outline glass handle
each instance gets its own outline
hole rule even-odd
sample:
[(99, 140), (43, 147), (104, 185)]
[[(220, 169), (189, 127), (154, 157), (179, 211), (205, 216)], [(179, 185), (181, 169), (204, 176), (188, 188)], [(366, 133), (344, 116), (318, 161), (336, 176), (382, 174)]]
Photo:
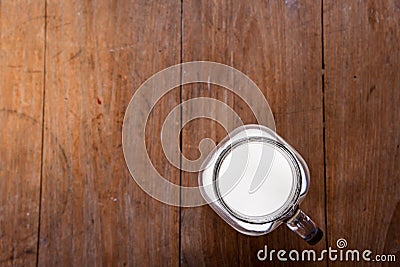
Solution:
[(286, 225), (293, 231), (299, 235), (302, 239), (306, 241), (310, 244), (312, 245), (316, 244), (321, 240), (323, 236), (323, 232), (321, 230), (316, 224), (316, 223), (309, 218), (302, 210), (298, 209), (297, 210), (293, 216), (286, 221)]

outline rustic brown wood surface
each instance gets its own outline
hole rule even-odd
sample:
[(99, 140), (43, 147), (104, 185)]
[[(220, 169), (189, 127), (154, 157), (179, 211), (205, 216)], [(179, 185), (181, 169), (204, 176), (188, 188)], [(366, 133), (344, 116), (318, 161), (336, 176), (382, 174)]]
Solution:
[[(227, 64), (245, 73), (260, 87), (270, 104), (275, 117), (277, 132), (299, 151), (308, 163), (312, 177), (310, 190), (301, 208), (314, 219), (325, 233), (323, 240), (314, 247), (317, 251), (336, 246), (337, 239), (344, 238), (352, 249), (370, 249), (374, 254), (396, 254), (400, 262), (400, 194), (399, 190), (400, 112), (400, 4), (396, 0), (384, 1), (260, 1), (152, 1), (132, 0), (14, 1), (8, 0), (0, 2), (0, 202), (0, 266), (327, 266), (367, 266), (365, 262), (267, 262), (257, 261), (256, 253), (266, 245), (272, 249), (312, 249), (283, 225), (267, 236), (247, 237), (233, 230), (208, 207), (180, 208), (165, 205), (149, 197), (131, 178), (123, 157), (121, 134), (125, 109), (136, 89), (153, 74), (171, 65), (192, 60), (208, 60)], [(255, 123), (255, 118), (244, 101), (219, 85), (193, 84), (174, 89), (157, 103), (146, 125), (146, 143), (150, 157), (157, 170), (171, 182), (188, 186), (197, 185), (197, 174), (181, 171), (167, 162), (161, 147), (160, 133), (167, 114), (182, 101), (202, 96), (216, 98), (231, 106), (246, 123)], [(205, 118), (189, 122), (183, 129), (181, 139), (183, 155), (191, 160), (199, 157), (198, 144), (205, 137), (218, 142), (227, 134), (222, 126)], [(182, 120), (202, 111), (182, 109)]]
[[(124, 112), (136, 88), (156, 71), (179, 62), (180, 30), (180, 3), (167, 1), (155, 3), (144, 1), (100, 1), (96, 3), (89, 1), (47, 1), (46, 77), (44, 151), (39, 253), (39, 266), (67, 265), (88, 266), (100, 265), (109, 266), (113, 264), (147, 266), (177, 265), (179, 250), (179, 209), (164, 205), (147, 196), (130, 177), (122, 153), (121, 134)], [(179, 103), (179, 91), (160, 102), (154, 113), (164, 114)], [(159, 139), (162, 116), (150, 120), (149, 141)], [(179, 171), (167, 166), (162, 172), (179, 184)], [(150, 154), (155, 161), (161, 150), (160, 146), (150, 146)], [(159, 159), (155, 164), (161, 166), (164, 159)]]
[(399, 184), (400, 170), (399, 166), (400, 160), (400, 108), (400, 3), (396, 1), (326, 1), (324, 6), (325, 74), (326, 157), (328, 243), (333, 246), (337, 238), (346, 238), (349, 248), (370, 249), (375, 253), (391, 254), (397, 253), (397, 267), (400, 259), (399, 204), (400, 198)]
[[(281, 1), (221, 1), (217, 2), (205, 1), (184, 1), (183, 10), (183, 61), (202, 60), (209, 60), (231, 65), (245, 73), (260, 87), (270, 103), (275, 116), (277, 131), (303, 155), (310, 167), (312, 175), (312, 187), (308, 196), (301, 207), (309, 212), (324, 230), (324, 170), (322, 89), (321, 64), (322, 60), (320, 3), (315, 1), (287, 4)], [(301, 249), (311, 247), (283, 226), (268, 236), (257, 237), (248, 237), (238, 233), (229, 226), (208, 206), (197, 208), (188, 208), (183, 210), (181, 219), (182, 233), (181, 262), (183, 266), (233, 266), (266, 265), (257, 260), (256, 253), (266, 245), (276, 249), (288, 247)], [(255, 119), (251, 112), (239, 98), (219, 87), (198, 84), (183, 88), (183, 100), (201, 96), (213, 97), (225, 102), (235, 110), (245, 123), (255, 123)], [(183, 141), (183, 154), (190, 158), (197, 158), (199, 140), (207, 136), (219, 142), (226, 134), (222, 127), (204, 120), (193, 122), (184, 128)], [(183, 173), (182, 180), (184, 185), (189, 184), (193, 186), (197, 183), (197, 173)], [(317, 248), (322, 250), (325, 246), (325, 242), (321, 241)], [(281, 263), (290, 267), (294, 263)], [(183, 113), (183, 117), (192, 115)]]
[(0, 164), (0, 266), (36, 266), (38, 232), (42, 144), (43, 89), (44, 43), (44, 1), (33, 1), (29, 3), (25, 1), (0, 1), (0, 8)]

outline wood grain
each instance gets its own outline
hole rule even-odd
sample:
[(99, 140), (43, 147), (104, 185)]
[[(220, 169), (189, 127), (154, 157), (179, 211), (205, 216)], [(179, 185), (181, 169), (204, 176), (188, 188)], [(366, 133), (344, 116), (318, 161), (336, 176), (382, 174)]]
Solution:
[[(308, 245), (283, 225), (270, 235), (254, 238), (237, 233), (207, 206), (181, 209), (160, 203), (144, 193), (131, 178), (123, 158), (121, 135), (124, 112), (135, 90), (151, 75), (180, 61), (209, 60), (227, 64), (247, 74), (261, 89), (270, 104), (276, 120), (277, 132), (303, 155), (311, 170), (311, 188), (301, 207), (325, 230), (325, 239), (312, 248), (320, 251), (328, 246), (336, 248), (336, 239), (345, 238), (352, 249), (370, 249), (375, 254), (395, 254), (400, 261), (400, 194), (399, 190), (400, 112), (400, 5), (397, 0), (379, 1), (296, 1), (248, 1), (232, 0), (210, 1), (76, 0), (66, 1), (46, 0), (28, 1), (0, 1), (0, 185), (0, 266), (238, 266), (357, 266), (361, 262), (259, 262), (255, 254), (266, 245), (271, 249), (311, 249)], [(220, 86), (193, 83), (173, 90), (156, 104), (146, 125), (146, 143), (150, 158), (158, 172), (172, 182), (186, 186), (197, 186), (197, 174), (180, 171), (167, 162), (161, 147), (160, 133), (167, 114), (182, 101), (198, 97), (211, 97), (223, 101), (235, 110), (245, 123), (255, 123), (255, 117), (243, 100)], [(182, 152), (189, 160), (199, 157), (198, 143), (207, 137), (219, 142), (227, 133), (222, 126), (207, 119), (198, 119), (187, 124), (182, 131)], [(182, 121), (201, 110), (183, 110)], [(379, 266), (379, 264), (362, 262), (362, 266)], [(203, 109), (217, 110), (213, 105)]]
[(43, 72), (44, 38), (44, 1), (0, 1), (0, 146), (0, 266), (34, 266), (36, 262), (38, 231), (42, 137)]
[[(325, 1), (324, 8), (325, 72), (327, 186), (328, 242), (334, 248), (337, 238), (345, 238), (351, 248), (370, 249), (374, 254), (383, 253), (400, 253), (399, 242), (400, 238), (398, 228), (400, 193), (398, 189), (400, 173), (399, 165), (400, 123), (400, 114), (399, 110), (400, 98), (399, 90), (400, 82), (399, 74), (400, 70), (400, 5), (398, 1)], [(346, 266), (358, 265), (346, 262)], [(331, 265), (342, 265), (340, 262)], [(374, 262), (370, 266), (376, 266)]]
[[(324, 166), (322, 88), (321, 65), (322, 60), (321, 41), (321, 10), (320, 1), (252, 1), (248, 3), (244, 1), (184, 1), (183, 8), (183, 61), (200, 60), (208, 60), (224, 63), (234, 67), (250, 76), (262, 90), (269, 101), (275, 116), (278, 132), (302, 154), (308, 163), (312, 174), (312, 182), (309, 194), (302, 206), (319, 224), (324, 230)], [(256, 253), (267, 244), (271, 248), (294, 248), (298, 249), (309, 248), (307, 244), (283, 226), (271, 234), (261, 237), (247, 237), (234, 231), (207, 206), (182, 210), (182, 235), (181, 262), (183, 266), (252, 266), (269, 264), (257, 261)], [(199, 156), (197, 146), (200, 140), (205, 137), (212, 138), (218, 142), (226, 134), (221, 126), (204, 120), (196, 120), (184, 128), (182, 138), (184, 155), (193, 159)], [(217, 86), (199, 85), (183, 86), (183, 100), (201, 96), (217, 98), (228, 104), (238, 113), (245, 123), (255, 123), (254, 118), (244, 103), (236, 96)], [(196, 174), (182, 173), (182, 184), (194, 186), (197, 182)], [(326, 248), (324, 239), (314, 248), (319, 249)], [(275, 265), (294, 265), (275, 262)], [(183, 117), (192, 115), (184, 112)], [(319, 264), (309, 264), (315, 266)]]
[[(145, 194), (130, 177), (122, 153), (121, 134), (123, 118), (126, 107), (136, 88), (154, 73), (180, 61), (180, 3), (168, 1), (153, 3), (146, 1), (47, 1), (47, 29), (44, 164), (40, 236), (39, 266), (71, 265), (82, 266), (148, 266), (177, 265), (179, 249), (179, 209), (162, 204)], [(179, 91), (156, 105), (153, 118), (149, 122), (151, 126), (148, 133), (150, 141), (159, 139), (162, 118), (179, 102)], [(151, 146), (148, 151), (163, 174), (179, 184), (179, 171), (167, 165), (158, 156), (161, 151), (161, 146)]]

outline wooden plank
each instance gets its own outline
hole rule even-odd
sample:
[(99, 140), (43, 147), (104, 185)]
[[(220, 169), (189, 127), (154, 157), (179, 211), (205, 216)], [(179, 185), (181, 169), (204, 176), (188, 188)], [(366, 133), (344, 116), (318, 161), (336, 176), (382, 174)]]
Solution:
[[(310, 191), (302, 206), (324, 230), (324, 166), (322, 88), (321, 65), (322, 60), (321, 41), (321, 1), (233, 1), (184, 1), (183, 8), (184, 23), (183, 44), (183, 61), (200, 60), (208, 60), (228, 64), (250, 76), (262, 90), (269, 102), (274, 113), (278, 132), (303, 155), (310, 167), (312, 178)], [(181, 260), (182, 266), (246, 266), (267, 264), (257, 260), (256, 253), (266, 245), (273, 249), (307, 249), (311, 247), (283, 226), (267, 236), (257, 237), (248, 237), (235, 232), (207, 206), (197, 208), (186, 208), (182, 210), (182, 239)], [(200, 140), (206, 136), (218, 141), (226, 135), (222, 127), (203, 119), (193, 122), (182, 130), (183, 155), (194, 160), (199, 156), (197, 147)], [(201, 85), (183, 86), (183, 100), (201, 96), (216, 98), (226, 103), (236, 110), (245, 123), (255, 122), (248, 108), (240, 99), (223, 89), (216, 86)], [(196, 173), (182, 173), (182, 184), (194, 186), (197, 184)], [(325, 249), (325, 239), (313, 248), (320, 250)], [(293, 266), (293, 263), (275, 262), (275, 265)], [(183, 118), (193, 115), (183, 112)], [(309, 264), (316, 267), (321, 263)]]
[[(47, 1), (48, 24), (47, 29), (45, 128), (43, 188), (40, 240), (39, 265), (46, 266), (69, 265), (86, 266), (105, 265), (150, 266), (177, 265), (179, 249), (179, 209), (162, 204), (144, 193), (130, 176), (123, 157), (121, 139), (123, 116), (130, 99), (139, 85), (156, 72), (180, 61), (180, 1), (165, 1), (154, 3), (147, 1), (76, 1)], [(161, 126), (158, 120), (162, 121), (172, 107), (179, 103), (179, 89), (168, 97), (159, 102), (149, 123), (148, 140), (159, 140)], [(179, 170), (163, 164), (164, 160), (158, 157), (162, 150), (160, 146), (150, 146), (149, 153), (159, 171), (179, 185)]]
[(36, 264), (39, 212), (40, 179), (42, 147), (42, 115), (43, 93), (44, 17), (44, 1), (0, 1), (0, 149), (0, 266), (32, 266)]
[[(324, 1), (325, 62), (326, 132), (327, 182), (327, 207), (329, 230), (329, 244), (334, 248), (337, 238), (345, 238), (350, 248), (369, 249), (375, 254), (382, 253), (397, 253), (397, 261), (400, 257), (400, 237), (398, 229), (400, 193), (398, 189), (400, 173), (399, 165), (400, 123), (400, 114), (399, 110), (400, 100), (399, 88), (400, 84), (400, 6), (398, 1)], [(353, 266), (349, 262), (347, 266)]]

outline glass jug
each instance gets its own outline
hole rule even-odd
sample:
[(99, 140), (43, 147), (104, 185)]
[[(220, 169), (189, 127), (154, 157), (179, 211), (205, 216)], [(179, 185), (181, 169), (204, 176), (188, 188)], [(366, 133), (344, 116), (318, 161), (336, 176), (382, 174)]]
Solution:
[(199, 177), (200, 191), (203, 197), (219, 216), (223, 218), (228, 224), (241, 233), (254, 236), (262, 235), (271, 232), (284, 222), (289, 228), (310, 244), (316, 244), (323, 236), (322, 232), (317, 226), (304, 212), (299, 209), (299, 205), (307, 194), (310, 180), (308, 167), (301, 155), (273, 130), (261, 125), (244, 125), (232, 131), (208, 156), (203, 163)]

